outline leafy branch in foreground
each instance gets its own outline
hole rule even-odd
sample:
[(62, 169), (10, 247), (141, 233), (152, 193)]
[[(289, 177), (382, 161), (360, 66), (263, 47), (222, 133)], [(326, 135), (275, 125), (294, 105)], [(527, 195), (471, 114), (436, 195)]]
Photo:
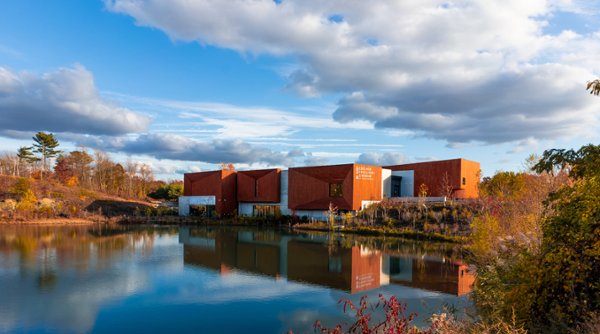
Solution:
[[(354, 313), (355, 321), (344, 330), (344, 325), (340, 323), (331, 328), (323, 326), (320, 321), (316, 321), (314, 325), (314, 331), (317, 332), (330, 334), (355, 333), (365, 334), (378, 333), (403, 334), (426, 334), (449, 333), (461, 333), (466, 332), (466, 327), (461, 323), (455, 320), (452, 316), (445, 313), (441, 314), (433, 314), (430, 325), (422, 329), (412, 323), (418, 314), (414, 313), (407, 314), (407, 305), (404, 303), (400, 303), (396, 296), (391, 296), (388, 300), (381, 294), (379, 294), (379, 301), (374, 305), (369, 304), (367, 295), (362, 297), (358, 305), (347, 299), (340, 300), (338, 304), (343, 304), (344, 313), (350, 311)], [(375, 312), (383, 312), (385, 316), (384, 319), (378, 322), (372, 320), (379, 315)]]
[(590, 81), (587, 83), (586, 90), (588, 90), (591, 92), (589, 93), (597, 96), (600, 95), (600, 79), (596, 79), (591, 81)]

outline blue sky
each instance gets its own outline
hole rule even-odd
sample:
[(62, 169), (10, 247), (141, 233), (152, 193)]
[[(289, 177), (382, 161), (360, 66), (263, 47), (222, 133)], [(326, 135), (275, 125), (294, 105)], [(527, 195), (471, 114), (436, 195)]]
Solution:
[(600, 75), (600, 16), (600, 2), (594, 1), (426, 1), (402, 2), (376, 1), (231, 1), (185, 0), (36, 1), (25, 0), (0, 3), (0, 151), (13, 152), (39, 130), (56, 133), (66, 150), (82, 145), (91, 150), (103, 150), (119, 161), (130, 159), (152, 165), (158, 178), (177, 179), (184, 172), (217, 168), (219, 162), (233, 162), (239, 169), (355, 162), (388, 164), (460, 157), (481, 162), (484, 176), (499, 170), (520, 170), (527, 155), (555, 147), (568, 148), (599, 142), (600, 99), (587, 94), (584, 83)]

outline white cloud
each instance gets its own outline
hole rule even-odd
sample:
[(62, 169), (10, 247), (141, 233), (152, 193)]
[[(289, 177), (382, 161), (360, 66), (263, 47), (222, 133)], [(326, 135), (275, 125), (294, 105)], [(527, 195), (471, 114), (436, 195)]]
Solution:
[(304, 154), (296, 149), (288, 152), (277, 152), (266, 148), (253, 146), (240, 140), (224, 140), (200, 141), (174, 134), (156, 133), (150, 133), (132, 137), (87, 136), (71, 135), (61, 137), (67, 140), (92, 148), (113, 152), (120, 152), (137, 155), (145, 155), (159, 159), (186, 161), (192, 161), (218, 164), (222, 162), (231, 163), (265, 164), (272, 166), (286, 166), (294, 164), (294, 159)]
[(383, 166), (396, 165), (408, 163), (409, 159), (405, 155), (401, 153), (390, 152), (380, 153), (367, 152), (361, 154), (358, 158), (357, 163), (365, 164), (370, 165)]
[(92, 74), (82, 66), (76, 65), (71, 68), (61, 68), (55, 71), (39, 75), (26, 72), (15, 72), (0, 66), (0, 130), (6, 134), (14, 136), (21, 132), (35, 132), (40, 131), (63, 132), (103, 135), (119, 135), (146, 130), (151, 121), (150, 117), (135, 112), (99, 97)]
[[(415, 2), (385, 1), (347, 1), (287, 0), (277, 4), (271, 0), (257, 1), (236, 0), (221, 2), (208, 1), (109, 0), (105, 3), (110, 10), (132, 16), (139, 25), (160, 28), (173, 39), (198, 42), (255, 54), (294, 55), (298, 62), (288, 78), (287, 86), (306, 96), (343, 93), (333, 118), (340, 122), (369, 121), (379, 128), (405, 131), (454, 143), (477, 141), (492, 143), (519, 141), (528, 138), (543, 139), (597, 133), (600, 114), (596, 100), (585, 95), (584, 83), (600, 71), (597, 55), (600, 51), (600, 33), (580, 34), (566, 30), (557, 35), (544, 34), (544, 28), (555, 19), (555, 12), (562, 11), (580, 13), (599, 10), (580, 1), (514, 0), (499, 2), (483, 0), (427, 0)], [(341, 19), (329, 20), (335, 14)]]

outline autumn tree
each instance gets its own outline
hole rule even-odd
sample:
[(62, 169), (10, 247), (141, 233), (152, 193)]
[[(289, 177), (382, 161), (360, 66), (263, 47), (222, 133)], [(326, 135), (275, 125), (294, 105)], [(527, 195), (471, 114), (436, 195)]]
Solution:
[(42, 166), (41, 178), (47, 169), (47, 160), (56, 156), (62, 152), (56, 149), (59, 145), (59, 143), (52, 133), (39, 132), (32, 138), (34, 142), (33, 146), (36, 152), (41, 154)]
[(57, 159), (55, 167), (54, 166), (55, 177), (64, 184), (72, 185), (79, 184), (90, 186), (89, 182), (91, 169), (90, 165), (93, 161), (93, 159), (87, 152), (83, 151), (72, 151), (65, 155), (60, 155)]
[(595, 79), (595, 80), (590, 81), (587, 83), (586, 90), (588, 90), (591, 92), (589, 93), (597, 96), (600, 95), (600, 81), (599, 79)]
[(80, 184), (88, 186), (90, 185), (91, 171), (91, 164), (94, 160), (92, 156), (83, 149), (79, 150), (71, 151), (67, 157), (67, 161), (74, 175), (78, 180)]
[(535, 317), (534, 325), (546, 330), (549, 325), (555, 329), (566, 330), (583, 321), (591, 314), (600, 315), (600, 246), (600, 153), (600, 145), (589, 144), (577, 150), (552, 150), (544, 152), (544, 156), (536, 166), (539, 171), (555, 170), (566, 163), (570, 165), (570, 175), (574, 180), (572, 185), (564, 187), (549, 197), (549, 203), (554, 211), (543, 221), (542, 259), (539, 265), (540, 273), (536, 293), (537, 297), (534, 301), (531, 310)]
[(66, 184), (70, 182), (74, 177), (74, 172), (70, 165), (66, 156), (61, 155), (57, 158), (55, 167), (54, 168), (54, 175), (61, 183)]

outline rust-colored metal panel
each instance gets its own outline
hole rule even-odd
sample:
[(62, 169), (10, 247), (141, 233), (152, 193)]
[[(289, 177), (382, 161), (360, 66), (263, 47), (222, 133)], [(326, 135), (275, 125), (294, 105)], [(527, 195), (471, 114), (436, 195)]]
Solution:
[(426, 196), (446, 196), (448, 192), (444, 189), (446, 184), (452, 188), (452, 197), (459, 198), (473, 198), (478, 197), (478, 192), (477, 188), (479, 181), (479, 163), (463, 159), (454, 159), (450, 160), (436, 161), (389, 166), (384, 167), (393, 171), (414, 170), (414, 193), (417, 197), (422, 184), (426, 184), (428, 191)]
[(280, 249), (278, 245), (265, 245), (239, 242), (237, 246), (237, 251), (236, 256), (237, 262), (235, 267), (249, 272), (276, 277), (279, 277), (281, 273), (279, 266), (280, 262)]
[(382, 168), (378, 166), (372, 166), (360, 164), (354, 164), (353, 173), (353, 210), (360, 210), (363, 200), (372, 201), (378, 201), (382, 199)]
[(217, 203), (216, 208), (217, 212), (222, 215), (227, 215), (234, 214), (237, 210), (238, 206), (237, 199), (237, 184), (236, 171), (228, 171), (224, 170), (221, 171), (222, 175), (221, 192), (221, 200), (217, 199)]
[(184, 174), (184, 196), (213, 196), (220, 197), (221, 191), (221, 171), (206, 171), (208, 172), (188, 173)]
[[(358, 210), (353, 205), (353, 164), (340, 165), (290, 168), (288, 172), (289, 187), (288, 190), (288, 205), (291, 210), (328, 210), (330, 203), (341, 210)], [(342, 190), (340, 197), (330, 197), (330, 184), (342, 184)]]
[(380, 284), (381, 262), (381, 253), (377, 251), (361, 252), (360, 246), (354, 246), (350, 248), (344, 248), (340, 246), (330, 249), (319, 243), (296, 240), (291, 240), (288, 244), (288, 280), (307, 282), (346, 291), (353, 293), (378, 288)]
[(382, 254), (378, 251), (368, 250), (364, 252), (362, 251), (360, 246), (352, 246), (352, 258), (351, 293), (353, 293), (378, 288), (380, 287), (381, 264), (382, 260)]
[(288, 242), (287, 271), (287, 276), (288, 280), (293, 281), (305, 282), (334, 288), (345, 291), (351, 291), (352, 283), (352, 253), (350, 249), (344, 248), (339, 246), (334, 249), (329, 249), (322, 244), (314, 242), (297, 240), (291, 240)]
[(215, 196), (216, 203), (215, 208), (216, 212), (220, 215), (224, 215), (233, 214), (237, 208), (236, 171), (218, 170), (220, 171), (211, 171), (195, 173), (188, 173), (184, 174), (184, 196)]
[(276, 203), (280, 202), (280, 181), (281, 173), (279, 169), (267, 169), (263, 170), (238, 171), (237, 176), (237, 198), (239, 202), (270, 203)]
[(466, 265), (460, 262), (456, 263), (450, 262), (432, 261), (425, 259), (412, 259), (412, 279), (409, 281), (391, 279), (392, 283), (433, 291), (438, 291), (455, 295), (461, 295), (470, 292), (475, 279), (474, 275), (468, 272)]
[(461, 159), (461, 179), (465, 181), (465, 184), (463, 184), (461, 189), (460, 198), (475, 198), (479, 197), (479, 186), (481, 174), (480, 163), (464, 159)]

